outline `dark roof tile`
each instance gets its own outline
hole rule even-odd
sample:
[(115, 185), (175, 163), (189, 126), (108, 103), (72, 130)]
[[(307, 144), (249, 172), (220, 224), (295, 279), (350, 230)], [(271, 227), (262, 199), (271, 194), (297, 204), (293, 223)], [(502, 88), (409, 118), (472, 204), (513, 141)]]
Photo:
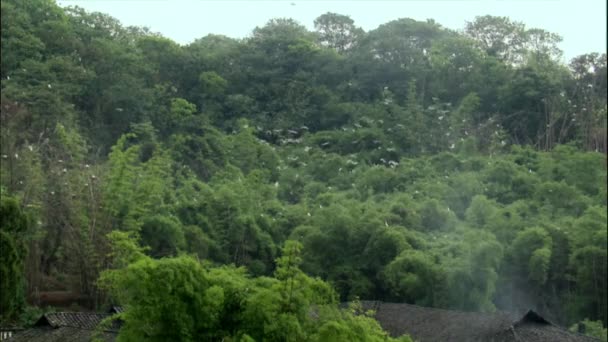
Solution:
[(361, 301), (362, 310), (375, 310), (375, 318), (390, 335), (396, 337), (406, 334), (410, 335), (417, 342), (454, 341), (481, 341), (500, 342), (515, 341), (538, 342), (545, 341), (558, 342), (573, 341), (589, 342), (598, 340), (583, 335), (572, 333), (553, 324), (534, 311), (530, 311), (521, 318), (506, 312), (483, 313), (479, 312), (468, 312), (431, 308), (402, 303), (387, 303), (375, 301)]
[(47, 313), (43, 315), (35, 325), (38, 326), (49, 325), (55, 328), (60, 327), (71, 327), (94, 330), (101, 321), (110, 316), (107, 314), (85, 312), (56, 312), (54, 313)]
[(48, 326), (43, 326), (25, 330), (14, 335), (6, 342), (78, 342), (88, 342), (92, 341), (93, 337), (97, 337), (106, 342), (111, 342), (115, 341), (117, 333), (113, 332), (102, 332), (96, 336), (94, 330), (82, 329), (66, 326), (55, 328)]

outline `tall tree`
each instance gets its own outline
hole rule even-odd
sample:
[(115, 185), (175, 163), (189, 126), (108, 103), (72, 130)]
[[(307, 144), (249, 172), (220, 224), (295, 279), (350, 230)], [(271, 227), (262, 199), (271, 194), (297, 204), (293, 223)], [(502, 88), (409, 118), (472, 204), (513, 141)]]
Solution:
[(334, 49), (340, 53), (344, 53), (354, 48), (354, 47), (365, 32), (360, 28), (354, 25), (354, 20), (347, 16), (329, 12), (320, 16), (314, 20), (314, 25), (319, 35), (319, 40), (323, 46), (327, 46)]

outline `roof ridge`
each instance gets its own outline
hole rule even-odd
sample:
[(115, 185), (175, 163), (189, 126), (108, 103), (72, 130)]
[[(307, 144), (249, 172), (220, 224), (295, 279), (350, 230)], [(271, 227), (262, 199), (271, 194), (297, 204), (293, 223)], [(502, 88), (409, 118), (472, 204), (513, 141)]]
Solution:
[(92, 312), (77, 312), (61, 311), (59, 312), (49, 312), (42, 314), (45, 316), (61, 315), (72, 316), (107, 316), (112, 315), (108, 313)]
[[(36, 325), (48, 325), (54, 328), (67, 327), (88, 330), (96, 330), (100, 323), (107, 318), (112, 316), (111, 314), (96, 312), (71, 312), (64, 311), (60, 312), (53, 312), (45, 313), (38, 321)], [(102, 329), (106, 331), (110, 331), (112, 330)]]
[[(432, 310), (448, 312), (456, 313), (473, 314), (485, 314), (483, 315), (492, 314), (502, 314), (508, 316), (511, 314), (515, 315), (515, 313), (501, 310), (497, 310), (493, 312), (471, 311), (467, 311), (455, 309), (450, 309), (431, 307), (407, 303), (377, 301), (374, 301), (383, 304), (391, 304), (406, 305), (423, 309), (428, 310)], [(372, 302), (371, 300), (367, 302)]]

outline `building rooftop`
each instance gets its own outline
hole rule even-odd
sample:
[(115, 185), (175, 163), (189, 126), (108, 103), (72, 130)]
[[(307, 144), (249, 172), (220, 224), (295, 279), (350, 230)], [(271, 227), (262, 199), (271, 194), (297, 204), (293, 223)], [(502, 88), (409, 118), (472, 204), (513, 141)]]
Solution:
[(96, 329), (104, 319), (110, 317), (111, 314), (84, 312), (58, 312), (54, 313), (46, 313), (37, 321), (33, 327), (17, 333), (7, 340), (11, 342), (25, 341), (34, 342), (78, 342), (91, 341), (95, 336), (106, 342), (114, 341), (120, 328), (120, 323), (116, 321), (112, 322), (106, 327), (100, 328), (97, 332)]
[(599, 340), (569, 331), (550, 322), (534, 311), (530, 311), (522, 317), (518, 317), (513, 314), (505, 312), (484, 313), (478, 312), (469, 312), (431, 308), (402, 303), (387, 303), (375, 301), (361, 301), (362, 309), (375, 311), (374, 317), (390, 335), (396, 337), (406, 334), (410, 335), (415, 341), (424, 342), (447, 341), (472, 341), (505, 342), (509, 341), (526, 342), (552, 342), (573, 341), (590, 342)]

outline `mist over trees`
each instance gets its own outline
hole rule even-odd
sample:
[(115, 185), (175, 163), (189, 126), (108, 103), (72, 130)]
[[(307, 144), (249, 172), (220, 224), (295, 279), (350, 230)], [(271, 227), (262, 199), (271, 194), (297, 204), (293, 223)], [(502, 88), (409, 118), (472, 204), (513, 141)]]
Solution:
[[(184, 46), (144, 28), (126, 27), (112, 17), (74, 7), (60, 8), (51, 0), (1, 0), (1, 241), (1, 320), (17, 322), (30, 296), (39, 291), (65, 290), (83, 295), (92, 310), (118, 303), (126, 306), (123, 339), (148, 334), (152, 339), (271, 340), (383, 339), (384, 333), (370, 317), (336, 309), (335, 303), (361, 298), (471, 311), (538, 309), (560, 325), (569, 326), (583, 320), (607, 323), (607, 154), (606, 54), (588, 53), (562, 65), (559, 35), (502, 17), (484, 16), (463, 24), (463, 32), (452, 31), (431, 20), (397, 19), (366, 33), (348, 16), (328, 12), (316, 18), (313, 32), (291, 19), (273, 19), (243, 40), (212, 34)], [(179, 326), (179, 335), (168, 336), (163, 326)]]

